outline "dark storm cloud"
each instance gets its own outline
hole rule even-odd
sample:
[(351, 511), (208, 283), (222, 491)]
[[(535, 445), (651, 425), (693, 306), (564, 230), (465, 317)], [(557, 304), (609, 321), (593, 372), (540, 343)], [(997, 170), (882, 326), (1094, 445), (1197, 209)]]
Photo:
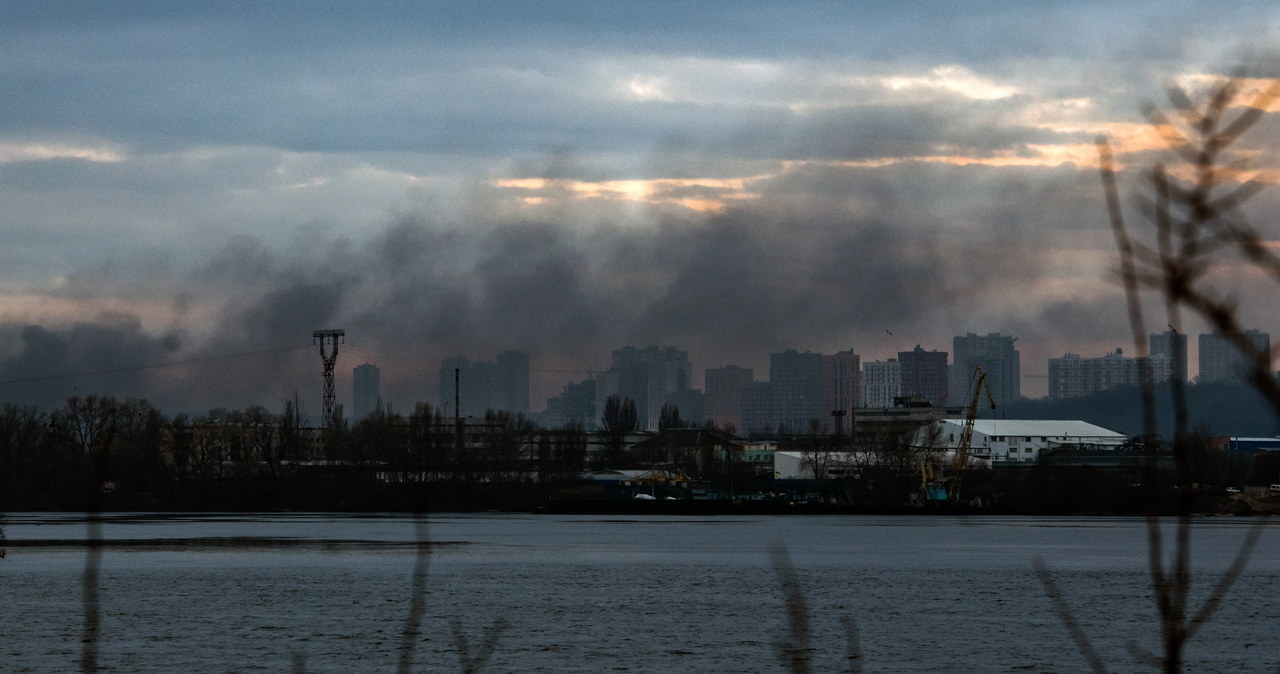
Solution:
[(8, 325), (0, 327), (0, 337), (14, 353), (0, 361), (0, 399), (50, 408), (58, 406), (67, 396), (96, 394), (146, 398), (161, 389), (152, 382), (156, 372), (151, 366), (167, 361), (180, 351), (181, 339), (176, 333), (154, 335), (144, 332), (139, 321), (127, 315), (112, 314), (100, 316), (94, 321), (77, 323), (65, 328), (51, 329), (36, 325)]
[[(433, 397), (436, 368), (443, 357), (460, 354), (483, 359), (509, 347), (531, 352), (536, 368), (587, 369), (607, 362), (609, 350), (628, 344), (673, 344), (691, 351), (697, 368), (732, 363), (761, 368), (768, 353), (788, 348), (828, 351), (853, 347), (869, 359), (920, 343), (946, 351), (953, 334), (999, 330), (1020, 336), (1024, 354), (1074, 341), (1125, 344), (1119, 292), (1037, 298), (1027, 291), (1051, 274), (1054, 257), (1073, 247), (1080, 260), (1097, 256), (1104, 275), (1114, 265), (1095, 177), (1066, 168), (979, 168), (907, 163), (879, 169), (812, 164), (750, 186), (759, 196), (713, 215), (655, 211), (633, 222), (604, 223), (572, 215), (587, 206), (564, 194), (545, 214), (569, 214), (568, 221), (537, 216), (443, 221), (424, 210), (400, 216), (360, 241), (322, 234), (297, 247), (271, 245), (256, 237), (233, 237), (194, 272), (169, 278), (174, 303), (213, 315), (178, 346), (166, 335), (145, 335), (134, 320), (32, 329), (36, 338), (3, 364), (15, 377), (40, 360), (98, 371), (84, 359), (45, 358), (46, 345), (77, 340), (85, 354), (94, 338), (109, 344), (138, 342), (129, 362), (110, 349), (92, 363), (201, 361), (182, 367), (127, 374), (120, 387), (182, 412), (255, 403), (275, 407), (297, 393), (312, 416), (318, 408), (319, 359), (309, 337), (314, 329), (337, 327), (348, 331), (339, 374), (356, 359), (381, 362), (386, 394), (402, 406)], [(114, 275), (89, 270), (72, 276), (67, 296), (111, 295)], [(1061, 282), (1077, 280), (1068, 269)]]
[[(1119, 322), (1096, 288), (1073, 277), (1107, 268), (1111, 255), (1094, 170), (1071, 167), (989, 167), (882, 161), (943, 155), (958, 159), (1035, 156), (1034, 144), (1091, 143), (1088, 129), (1118, 120), (1140, 122), (1138, 102), (1170, 74), (1206, 69), (1241, 25), (1273, 26), (1275, 12), (1224, 7), (1206, 16), (1200, 3), (1076, 3), (1046, 7), (1006, 1), (952, 6), (935, 3), (432, 3), (366, 6), (301, 3), (16, 3), (0, 4), (7, 65), (0, 72), (0, 189), (12, 242), (5, 285), (14, 294), (84, 303), (138, 300), (133, 317), (9, 319), (6, 372), (101, 371), (143, 362), (155, 368), (94, 376), (119, 396), (143, 391), (167, 409), (199, 412), (212, 406), (277, 405), (297, 392), (315, 417), (319, 365), (311, 330), (345, 328), (347, 356), (380, 361), (389, 395), (402, 404), (431, 397), (439, 359), (519, 347), (550, 369), (598, 367), (622, 344), (673, 344), (693, 351), (696, 367), (734, 362), (758, 367), (772, 350), (850, 348), (879, 356), (917, 344), (945, 349), (953, 333), (1000, 330), (1032, 338), (1103, 339)], [(575, 182), (638, 179), (745, 179), (745, 186), (659, 184), (651, 199), (731, 199), (718, 215), (694, 214), (677, 204), (645, 205), (602, 190), (588, 197)], [(495, 180), (551, 180), (541, 189), (492, 186)], [(899, 97), (885, 76), (910, 79)]]
[[(562, 2), (482, 8), (466, 3), (407, 4), (374, 11), (358, 6), (299, 3), (180, 5), (65, 3), (36, 9), (26, 2), (5, 3), (0, 31), (13, 59), (0, 74), (0, 88), (10, 93), (0, 111), (0, 128), (32, 136), (74, 130), (143, 148), (170, 148), (204, 144), (259, 145), (302, 151), (422, 151), (492, 157), (569, 141), (580, 147), (639, 149), (667, 130), (694, 129), (697, 135), (714, 133), (723, 116), (678, 103), (622, 106), (581, 85), (595, 63), (660, 55), (733, 60), (827, 59), (853, 51), (866, 61), (925, 69), (941, 63), (979, 64), (997, 74), (1026, 76), (1008, 62), (1102, 57), (1107, 49), (1181, 49), (1181, 42), (1162, 31), (1148, 40), (1133, 37), (1134, 23), (1182, 22), (1195, 6), (1169, 3), (1129, 4), (1122, 11), (1107, 3), (1042, 8), (1007, 1), (951, 8), (934, 3), (854, 4), (821, 2), (782, 6), (771, 3), (616, 4)], [(1226, 28), (1197, 16), (1197, 31)], [(912, 112), (921, 125), (937, 121)]]
[[(29, 327), (21, 352), (3, 363), (10, 378), (29, 375), (31, 362), (42, 361), (55, 372), (111, 369), (116, 363), (151, 364), (308, 343), (312, 329), (343, 326), (353, 347), (377, 354), (406, 354), (430, 368), (452, 353), (480, 355), (508, 348), (525, 349), (541, 360), (584, 367), (605, 361), (608, 351), (628, 343), (674, 343), (701, 353), (759, 353), (796, 344), (798, 332), (810, 340), (849, 331), (854, 321), (899, 322), (914, 318), (945, 294), (945, 265), (939, 250), (876, 223), (777, 221), (745, 209), (721, 216), (662, 222), (653, 228), (611, 228), (583, 234), (547, 222), (512, 222), (445, 230), (412, 217), (393, 224), (365, 245), (352, 248), (335, 241), (319, 256), (277, 255), (251, 240), (236, 239), (190, 280), (199, 280), (194, 302), (220, 306), (213, 333), (179, 353), (172, 339), (142, 335), (137, 322), (78, 324), (64, 330)], [(291, 356), (274, 373), (259, 360), (219, 362), (187, 367), (177, 382), (164, 369), (119, 380), (120, 390), (136, 391), (150, 384), (152, 399), (197, 410), (248, 398), (267, 405), (284, 398), (318, 365)], [(406, 390), (435, 375), (433, 370), (404, 373), (389, 370), (383, 377)], [(76, 343), (78, 357), (58, 356), (56, 345)], [(199, 391), (181, 390), (198, 381)]]
[(751, 157), (772, 156), (779, 159), (817, 159), (853, 161), (884, 157), (897, 158), (928, 157), (943, 155), (976, 158), (990, 157), (998, 153), (1028, 155), (1027, 144), (1045, 144), (1091, 142), (1091, 136), (1083, 133), (1064, 134), (1042, 129), (1009, 124), (1009, 109), (1017, 107), (1017, 101), (1002, 100), (997, 102), (935, 102), (925, 105), (883, 105), (829, 110), (798, 117), (769, 120), (740, 132), (725, 146), (728, 152)]

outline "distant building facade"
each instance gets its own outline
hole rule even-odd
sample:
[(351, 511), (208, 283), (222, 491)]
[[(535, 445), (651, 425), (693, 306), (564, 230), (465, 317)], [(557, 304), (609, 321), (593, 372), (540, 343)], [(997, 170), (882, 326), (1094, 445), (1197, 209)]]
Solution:
[(497, 355), (494, 364), (493, 389), (490, 402), (493, 408), (516, 414), (527, 414), (530, 410), (530, 366), (528, 354), (519, 351), (507, 350)]
[(889, 359), (885, 361), (874, 361), (863, 363), (862, 370), (863, 405), (870, 408), (880, 407), (885, 408), (893, 406), (894, 399), (902, 395), (900, 366), (896, 359)]
[(551, 429), (562, 429), (572, 426), (581, 426), (582, 429), (590, 431), (598, 429), (600, 412), (596, 408), (596, 380), (585, 380), (578, 383), (567, 384), (560, 395), (549, 398), (546, 411), (543, 415), (541, 423), (545, 427)]
[(656, 346), (641, 348), (627, 346), (613, 351), (610, 370), (597, 375), (596, 410), (604, 410), (604, 400), (613, 395), (634, 401), (641, 430), (658, 431), (662, 407), (668, 402), (672, 394), (689, 389), (692, 366), (687, 352), (671, 346), (660, 348)]
[(788, 350), (770, 355), (770, 375), (769, 380), (772, 396), (773, 423), (788, 433), (796, 434), (808, 432), (811, 420), (824, 424), (829, 418), (830, 411), (822, 412), (822, 386), (823, 358), (821, 354)]
[(704, 371), (705, 412), (708, 419), (720, 425), (729, 425), (736, 429), (745, 430), (742, 420), (743, 395), (753, 381), (753, 369), (729, 365), (719, 368), (709, 368)]
[(917, 396), (936, 406), (941, 406), (947, 403), (949, 395), (948, 370), (948, 356), (947, 352), (926, 351), (918, 344), (913, 351), (898, 352), (898, 360), (900, 368), (901, 396)]
[(686, 388), (667, 394), (666, 403), (675, 407), (684, 423), (684, 427), (702, 427), (707, 420), (705, 402), (705, 396), (703, 392), (695, 389)]
[(1188, 380), (1188, 336), (1171, 330), (1162, 333), (1149, 335), (1149, 352), (1152, 359), (1153, 370), (1158, 369), (1164, 370), (1163, 364), (1159, 363), (1163, 358), (1168, 358), (1168, 376), (1156, 376), (1156, 381), (1167, 381), (1174, 378), (1179, 378), (1183, 381)]
[(363, 419), (376, 410), (380, 402), (380, 370), (375, 364), (365, 363), (354, 368), (352, 377), (353, 391), (353, 404), (354, 422)]
[(1122, 349), (1118, 348), (1113, 352), (1098, 358), (1083, 358), (1077, 354), (1066, 354), (1060, 358), (1051, 358), (1048, 362), (1048, 391), (1050, 399), (1062, 399), (1086, 395), (1124, 385), (1137, 385), (1140, 381), (1137, 359), (1124, 357)]
[(772, 435), (778, 430), (774, 419), (772, 386), (771, 382), (752, 382), (743, 392), (741, 414), (742, 428), (739, 435)]
[(972, 394), (976, 369), (980, 366), (986, 375), (986, 383), (997, 406), (1002, 407), (1021, 398), (1020, 354), (1014, 347), (1015, 337), (992, 333), (983, 336), (968, 332), (965, 336), (954, 336), (952, 356), (953, 365), (949, 378), (950, 391), (947, 403), (956, 405), (967, 404)]
[(842, 434), (848, 433), (853, 417), (853, 411), (862, 405), (861, 363), (860, 356), (851, 349), (833, 354), (822, 356), (821, 386), (822, 396), (822, 411), (828, 415), (827, 419), (830, 423), (830, 432)]
[[(529, 360), (526, 354), (516, 351), (506, 351), (501, 353), (495, 361), (472, 361), (462, 356), (455, 356), (444, 359), (440, 365), (438, 391), (441, 410), (451, 417), (460, 411), (462, 416), (483, 417), (488, 410), (500, 410), (512, 413), (528, 414), (529, 408)], [(458, 404), (461, 410), (454, 409), (455, 387), (455, 372), (457, 379)]]
[[(1244, 382), (1253, 366), (1230, 336), (1222, 333), (1199, 334), (1198, 346), (1199, 368), (1198, 383), (1226, 382)], [(1269, 353), (1270, 347), (1269, 333), (1252, 329), (1244, 332), (1242, 336), (1258, 351)]]

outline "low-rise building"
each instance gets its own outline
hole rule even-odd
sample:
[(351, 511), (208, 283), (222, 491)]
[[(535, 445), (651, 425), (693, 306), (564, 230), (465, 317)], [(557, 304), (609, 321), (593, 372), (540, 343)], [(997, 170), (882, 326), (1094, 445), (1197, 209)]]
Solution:
[(775, 478), (788, 480), (843, 479), (857, 476), (870, 460), (869, 456), (863, 452), (824, 452), (778, 451), (773, 454)]
[[(1030, 420), (978, 419), (974, 422), (969, 452), (975, 458), (998, 462), (1032, 462), (1037, 460), (1042, 452), (1064, 449), (1113, 450), (1120, 448), (1127, 440), (1125, 435), (1083, 421), (1073, 420)], [(938, 420), (934, 426), (936, 441), (944, 451), (954, 454), (963, 436), (965, 420), (960, 418)]]

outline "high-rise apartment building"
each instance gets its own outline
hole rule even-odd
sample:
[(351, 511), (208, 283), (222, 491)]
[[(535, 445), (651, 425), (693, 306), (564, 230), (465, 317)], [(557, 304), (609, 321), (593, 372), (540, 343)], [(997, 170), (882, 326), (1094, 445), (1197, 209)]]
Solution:
[(830, 432), (843, 434), (848, 432), (853, 418), (853, 410), (862, 405), (861, 365), (860, 356), (850, 349), (833, 354), (822, 356), (821, 384), (822, 388), (822, 411), (826, 413), (830, 426)]
[(968, 332), (965, 336), (954, 336), (952, 357), (953, 365), (949, 378), (949, 396), (947, 402), (954, 405), (966, 405), (972, 397), (976, 368), (981, 367), (986, 375), (986, 383), (998, 408), (1021, 398), (1020, 354), (1014, 347), (1015, 337), (992, 333), (983, 336)]
[(579, 425), (586, 430), (596, 430), (599, 426), (599, 413), (596, 407), (596, 380), (586, 380), (581, 382), (567, 384), (561, 394), (548, 399), (546, 412), (543, 417), (542, 424), (549, 429), (562, 429), (570, 425)]
[(687, 352), (669, 346), (664, 348), (650, 346), (642, 349), (629, 346), (613, 351), (610, 370), (597, 376), (597, 410), (604, 410), (604, 401), (608, 396), (616, 395), (623, 399), (630, 398), (635, 402), (637, 415), (641, 430), (657, 430), (663, 405), (667, 403), (671, 394), (689, 389), (692, 368)]
[(365, 363), (354, 368), (352, 377), (353, 389), (353, 420), (358, 421), (365, 418), (377, 408), (380, 402), (380, 370), (375, 364)]
[(777, 430), (774, 419), (772, 386), (770, 382), (753, 382), (743, 391), (741, 417), (742, 424), (738, 432), (743, 435), (756, 434), (774, 434)]
[(830, 418), (830, 410), (822, 411), (822, 386), (823, 358), (821, 354), (788, 350), (770, 355), (770, 383), (774, 424), (793, 434), (808, 432), (812, 421), (827, 423)]
[(863, 391), (863, 406), (885, 408), (893, 406), (894, 399), (902, 395), (900, 366), (896, 359), (889, 359), (885, 361), (874, 361), (863, 363), (862, 383)]
[[(1188, 336), (1171, 330), (1162, 333), (1149, 335), (1149, 351), (1151, 358), (1153, 375), (1155, 382), (1164, 382), (1176, 377), (1184, 381), (1189, 377), (1188, 368)], [(1167, 374), (1163, 373), (1166, 368), (1162, 362), (1162, 357), (1168, 360)]]
[(913, 396), (922, 398), (934, 406), (943, 406), (948, 400), (949, 393), (948, 376), (948, 354), (944, 352), (923, 350), (918, 344), (913, 351), (898, 352), (898, 359), (900, 370), (901, 392), (903, 396)]
[[(1077, 354), (1066, 354), (1062, 357), (1048, 359), (1049, 398), (1060, 399), (1086, 395), (1124, 385), (1135, 385), (1140, 383), (1139, 359), (1124, 357), (1122, 349), (1117, 348), (1114, 352), (1099, 358), (1083, 358)], [(1168, 371), (1170, 359), (1162, 357), (1163, 367)]]
[(695, 389), (686, 388), (668, 394), (665, 403), (674, 406), (678, 412), (681, 419), (686, 427), (696, 426), (701, 427), (707, 420), (705, 408), (706, 397), (703, 392)]
[(705, 403), (705, 411), (707, 418), (719, 425), (729, 425), (738, 430), (745, 430), (742, 420), (743, 398), (745, 391), (753, 381), (753, 369), (729, 365), (724, 367), (706, 369), (704, 373)]
[(530, 410), (529, 396), (530, 384), (530, 368), (528, 355), (520, 351), (508, 350), (499, 354), (495, 360), (494, 375), (494, 387), (491, 401), (494, 408), (517, 414), (527, 414)]
[[(1197, 383), (1224, 382), (1244, 382), (1253, 365), (1229, 335), (1219, 333), (1199, 334), (1198, 348), (1199, 354), (1199, 372)], [(1254, 350), (1264, 353), (1270, 353), (1270, 342), (1269, 333), (1251, 329), (1241, 335), (1252, 345)], [(1269, 364), (1268, 371), (1272, 371)]]
[(439, 374), (439, 393), (440, 409), (449, 415), (454, 414), (454, 378), (457, 371), (459, 400), (461, 416), (482, 416), (489, 410), (499, 410), (514, 413), (527, 413), (529, 409), (529, 363), (527, 354), (516, 351), (505, 351), (494, 361), (473, 361), (461, 356), (448, 357), (442, 362)]

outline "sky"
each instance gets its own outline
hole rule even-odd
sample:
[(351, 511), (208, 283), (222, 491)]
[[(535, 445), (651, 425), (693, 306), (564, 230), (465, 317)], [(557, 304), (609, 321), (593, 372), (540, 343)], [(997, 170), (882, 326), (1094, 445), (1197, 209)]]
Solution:
[[(0, 400), (53, 407), (70, 394), (144, 397), (170, 413), (261, 405), (277, 411), (292, 397), (314, 421), (320, 417), (321, 359), (311, 331), (343, 328), (337, 366), (339, 401), (350, 404), (350, 369), (366, 361), (380, 365), (384, 397), (402, 411), (435, 399), (439, 361), (454, 354), (485, 361), (510, 348), (530, 353), (535, 411), (567, 384), (607, 367), (613, 348), (656, 344), (689, 350), (699, 386), (703, 369), (735, 363), (767, 380), (768, 354), (790, 348), (828, 353), (852, 348), (868, 362), (917, 346), (949, 352), (954, 335), (997, 332), (1018, 337), (1026, 395), (1044, 395), (1048, 357), (1133, 351), (1098, 174), (1095, 136), (1111, 138), (1125, 191), (1141, 190), (1141, 171), (1163, 158), (1161, 139), (1140, 113), (1145, 101), (1167, 106), (1166, 87), (1180, 85), (1194, 98), (1225, 74), (1243, 72), (1257, 88), (1279, 73), (1280, 5), (1268, 2), (710, 2), (271, 2), (0, 2), (0, 337)], [(1228, 263), (1215, 273), (1249, 325), (1280, 335), (1270, 284)], [(1256, 167), (1274, 168), (1278, 116), (1271, 111), (1241, 144)], [(1269, 240), (1278, 197), (1265, 190), (1246, 209)]]

